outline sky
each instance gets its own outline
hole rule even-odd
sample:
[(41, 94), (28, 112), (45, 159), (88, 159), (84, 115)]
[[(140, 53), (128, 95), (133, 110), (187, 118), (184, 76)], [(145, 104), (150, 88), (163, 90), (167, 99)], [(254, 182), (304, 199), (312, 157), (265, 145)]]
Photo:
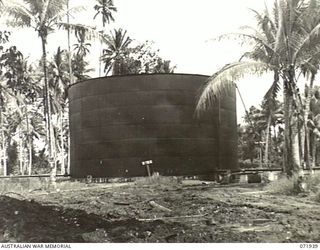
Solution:
[[(241, 45), (235, 40), (228, 40), (218, 41), (214, 39), (220, 35), (232, 32), (238, 32), (240, 27), (245, 25), (254, 26), (254, 13), (249, 9), (262, 10), (266, 4), (271, 4), (274, 0), (165, 0), (113, 0), (119, 11), (115, 15), (116, 22), (107, 27), (107, 29), (120, 28), (126, 29), (129, 36), (140, 42), (148, 40), (154, 42), (154, 47), (160, 50), (160, 55), (165, 59), (171, 60), (172, 64), (177, 66), (175, 73), (185, 73), (211, 75), (228, 63), (236, 61), (250, 48)], [(272, 80), (270, 74), (262, 77), (247, 77), (241, 80), (237, 84), (242, 95), (246, 106), (259, 105)], [(35, 32), (25, 29), (14, 32), (11, 39), (12, 43), (16, 44), (21, 51), (32, 60), (41, 58), (41, 46), (40, 41)], [(94, 12), (92, 8), (93, 0), (71, 0), (71, 6), (88, 5), (88, 10), (74, 15), (72, 22), (80, 22), (89, 25), (97, 26), (100, 20), (93, 20)], [(65, 33), (61, 32), (49, 36), (48, 47), (50, 54), (59, 46), (67, 49), (67, 38)], [(89, 57), (92, 67), (98, 66), (99, 46), (94, 46)], [(241, 122), (245, 112), (239, 97), (237, 97), (237, 114), (238, 122)], [(98, 77), (97, 71), (90, 74), (94, 77)]]

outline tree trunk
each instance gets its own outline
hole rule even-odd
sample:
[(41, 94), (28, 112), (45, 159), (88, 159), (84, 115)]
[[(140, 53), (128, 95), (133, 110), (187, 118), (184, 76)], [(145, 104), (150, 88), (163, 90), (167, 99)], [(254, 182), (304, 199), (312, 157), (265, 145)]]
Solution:
[(304, 109), (304, 119), (303, 119), (305, 134), (305, 152), (306, 168), (308, 169), (312, 169), (312, 165), (310, 163), (310, 133), (307, 125), (308, 119), (310, 112), (310, 105), (311, 99), (313, 95), (313, 88), (315, 76), (313, 73), (310, 79), (310, 82), (309, 89), (306, 85), (306, 93)]
[(68, 126), (68, 155), (67, 170), (67, 174), (70, 175), (71, 171), (71, 147), (70, 132), (70, 126)]
[[(71, 50), (70, 33), (70, 26), (69, 28), (70, 21), (70, 17), (68, 13), (67, 17), (67, 21), (68, 27), (67, 32), (68, 48), (68, 60), (69, 74), (69, 78), (70, 84), (68, 85), (72, 85), (73, 83), (73, 79), (72, 62), (72, 55)], [(69, 0), (67, 2), (67, 8), (69, 11)]]
[(312, 161), (311, 165), (313, 169), (316, 165), (316, 159), (317, 143), (316, 136), (313, 132), (312, 135)]
[(23, 157), (23, 149), (22, 140), (21, 129), (19, 126), (18, 130), (19, 146), (19, 155), (18, 159), (19, 163), (19, 169), (20, 175), (24, 175)]
[(55, 162), (54, 155), (52, 126), (51, 121), (51, 102), (49, 89), (47, 73), (47, 69), (46, 50), (46, 43), (47, 39), (46, 35), (40, 32), (39, 36), (40, 35), (42, 43), (43, 60), (44, 82), (44, 93), (45, 113), (47, 128), (47, 138), (49, 161), (51, 172), (51, 179), (50, 177), (53, 186), (56, 187), (56, 170), (54, 162)]
[(270, 134), (271, 118), (271, 113), (268, 118), (266, 133), (265, 150), (265, 157), (264, 155), (265, 161), (265, 165), (268, 166), (269, 166), (269, 148)]
[(284, 170), (288, 176), (292, 176), (294, 172), (299, 171), (300, 167), (300, 157), (299, 149), (298, 126), (298, 122), (296, 117), (294, 113), (293, 104), (293, 98), (292, 94), (288, 93), (290, 91), (284, 91), (284, 116), (285, 120), (284, 141)]
[(61, 110), (60, 113), (60, 132), (61, 148), (61, 155), (60, 153), (61, 161), (61, 174), (64, 175), (65, 175), (65, 163), (64, 150), (65, 150), (64, 146), (64, 142), (63, 127), (63, 110)]
[[(99, 47), (100, 52), (98, 53), (100, 53), (99, 60), (99, 77), (101, 77), (102, 73), (102, 59), (101, 61), (102, 55), (102, 39), (101, 37), (100, 45), (100, 49)], [(104, 33), (102, 29), (101, 33), (102, 38), (103, 37)]]
[(285, 122), (284, 137), (284, 147), (283, 149), (284, 153), (283, 157), (284, 155), (283, 161), (284, 171), (288, 176), (292, 176), (292, 171), (291, 166), (292, 168), (292, 163), (291, 158), (292, 154), (290, 144), (291, 146), (291, 136), (290, 117), (291, 105), (290, 96), (286, 93), (288, 92), (284, 91), (284, 118)]
[(27, 135), (28, 151), (28, 175), (31, 175), (32, 171), (32, 136), (30, 130), (29, 122), (28, 109), (26, 104), (25, 111), (26, 121)]
[(2, 137), (3, 153), (3, 176), (7, 176), (7, 160), (6, 145), (6, 141), (4, 135), (4, 131), (2, 131), (3, 139)]
[(3, 172), (3, 176), (7, 176), (7, 170), (6, 153), (6, 143), (4, 129), (4, 124), (3, 113), (1, 109), (0, 110), (0, 117), (1, 129), (2, 145), (2, 164)]
[(296, 117), (293, 117), (292, 130), (291, 128), (292, 134), (292, 146), (291, 144), (292, 150), (292, 156), (293, 164), (292, 169), (294, 173), (298, 173), (301, 169), (300, 155), (299, 140), (299, 129), (298, 122)]

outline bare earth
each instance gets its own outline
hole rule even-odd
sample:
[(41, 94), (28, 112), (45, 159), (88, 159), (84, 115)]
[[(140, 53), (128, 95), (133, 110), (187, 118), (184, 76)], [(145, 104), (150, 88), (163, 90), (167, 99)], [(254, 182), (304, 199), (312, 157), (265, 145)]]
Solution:
[(0, 242), (140, 242), (208, 242), (212, 243), (223, 242), (227, 243), (238, 242), (320, 242), (320, 221), (319, 204), (305, 197), (282, 196), (269, 194), (261, 185), (253, 184), (221, 186), (213, 183), (197, 181), (185, 181), (178, 185), (144, 185), (132, 183), (120, 184), (83, 184), (83, 188), (50, 193), (39, 191), (34, 191), (22, 196), (12, 193), (0, 197)]

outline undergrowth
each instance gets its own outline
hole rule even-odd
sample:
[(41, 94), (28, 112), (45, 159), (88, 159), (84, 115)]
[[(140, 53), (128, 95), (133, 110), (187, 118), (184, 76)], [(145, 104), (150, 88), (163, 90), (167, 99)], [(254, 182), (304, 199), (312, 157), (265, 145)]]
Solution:
[(315, 194), (314, 199), (315, 201), (320, 203), (320, 191), (319, 191)]
[(138, 186), (146, 186), (144, 185), (153, 186), (176, 186), (180, 185), (182, 180), (178, 177), (170, 176), (167, 176), (153, 175), (149, 177), (145, 177), (137, 178), (136, 182), (134, 183)]
[(76, 189), (83, 188), (86, 184), (77, 181), (65, 180), (58, 179), (56, 182), (56, 187), (54, 188), (51, 183), (49, 178), (29, 178), (21, 179), (10, 178), (6, 179), (0, 179), (0, 195), (3, 195), (11, 193), (16, 193), (20, 194), (29, 193), (36, 191), (48, 191), (50, 192), (55, 191), (59, 191)]
[(293, 195), (298, 193), (296, 189), (295, 188), (296, 185), (295, 184), (297, 181), (297, 177), (295, 176), (288, 178), (284, 176), (279, 179), (269, 183), (266, 188), (270, 193), (277, 194), (289, 195)]
[(299, 177), (295, 175), (294, 176), (289, 178), (284, 176), (276, 181), (274, 181), (268, 184), (266, 188), (269, 192), (274, 194), (291, 195), (296, 195), (300, 193), (304, 193), (306, 194), (313, 199), (318, 202), (320, 202), (320, 174), (313, 174), (311, 175), (307, 175), (303, 177)]

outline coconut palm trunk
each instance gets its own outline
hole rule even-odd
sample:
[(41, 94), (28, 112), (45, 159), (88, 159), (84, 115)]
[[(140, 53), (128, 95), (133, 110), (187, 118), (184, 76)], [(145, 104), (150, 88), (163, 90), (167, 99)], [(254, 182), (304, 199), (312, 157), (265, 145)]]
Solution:
[(265, 155), (264, 154), (265, 161), (265, 165), (268, 166), (269, 166), (269, 156), (270, 136), (271, 132), (270, 130), (272, 118), (272, 116), (270, 113), (268, 118), (266, 132), (265, 149), (265, 153), (264, 151)]
[[(103, 76), (102, 75), (102, 63), (103, 47), (103, 42), (101, 38), (100, 43), (99, 54), (100, 52), (99, 59), (99, 77)], [(103, 29), (101, 32), (101, 36), (103, 37), (104, 33)]]
[(285, 80), (284, 81), (285, 86), (283, 95), (284, 97), (284, 120), (285, 124), (284, 135), (284, 165), (285, 169), (284, 170), (288, 176), (292, 176), (295, 169), (299, 168), (300, 162), (299, 144), (297, 124), (295, 121), (294, 109), (293, 107), (294, 103), (293, 98), (293, 94), (291, 91), (291, 83)]
[(313, 132), (312, 134), (312, 140), (311, 138), (312, 142), (312, 160), (311, 165), (313, 169), (316, 165), (316, 157), (317, 145), (317, 141), (316, 136)]
[(7, 156), (6, 149), (6, 141), (4, 135), (4, 131), (2, 131), (2, 135), (3, 139), (2, 138), (3, 154), (3, 176), (7, 176), (7, 159), (6, 154)]
[(0, 122), (2, 142), (2, 160), (3, 176), (7, 176), (7, 170), (6, 153), (6, 140), (4, 130), (4, 122), (3, 115), (4, 115), (1, 108), (0, 109)]
[(32, 173), (32, 137), (30, 129), (29, 120), (29, 118), (27, 106), (26, 104), (26, 109), (25, 113), (26, 117), (26, 123), (27, 135), (28, 151), (28, 175), (31, 175)]
[(18, 158), (19, 164), (19, 171), (20, 175), (24, 175), (24, 165), (23, 148), (24, 150), (23, 143), (21, 129), (22, 128), (18, 127), (18, 132), (19, 144), (18, 142), (19, 148), (18, 146), (19, 150), (19, 154)]
[(46, 57), (47, 51), (46, 52), (47, 35), (45, 32), (40, 29), (39, 32), (40, 37), (42, 42), (43, 62), (44, 84), (44, 97), (45, 111), (46, 125), (47, 143), (48, 147), (49, 163), (51, 171), (50, 177), (52, 184), (55, 189), (56, 183), (55, 185), (56, 177), (56, 166), (54, 157), (53, 134), (52, 124), (51, 117), (51, 102), (49, 90), (47, 71), (47, 61)]
[[(71, 46), (70, 35), (70, 16), (71, 15), (67, 14), (67, 25), (68, 23), (67, 32), (68, 48), (68, 59), (69, 75), (70, 85), (73, 84), (73, 79), (72, 62)], [(69, 0), (67, 2), (67, 9), (69, 9)]]
[(305, 139), (305, 154), (306, 164), (306, 168), (311, 170), (313, 166), (310, 162), (310, 133), (307, 125), (308, 119), (308, 117), (310, 113), (310, 105), (311, 99), (313, 95), (313, 87), (315, 78), (315, 74), (312, 74), (310, 80), (309, 88), (308, 86), (306, 89), (306, 93), (304, 109), (304, 116), (303, 123), (304, 121)]
[(60, 134), (61, 146), (61, 150), (60, 154), (61, 160), (60, 159), (61, 165), (61, 174), (64, 175), (65, 175), (65, 163), (64, 150), (65, 152), (64, 143), (63, 126), (63, 109), (64, 111), (63, 107), (60, 112)]

